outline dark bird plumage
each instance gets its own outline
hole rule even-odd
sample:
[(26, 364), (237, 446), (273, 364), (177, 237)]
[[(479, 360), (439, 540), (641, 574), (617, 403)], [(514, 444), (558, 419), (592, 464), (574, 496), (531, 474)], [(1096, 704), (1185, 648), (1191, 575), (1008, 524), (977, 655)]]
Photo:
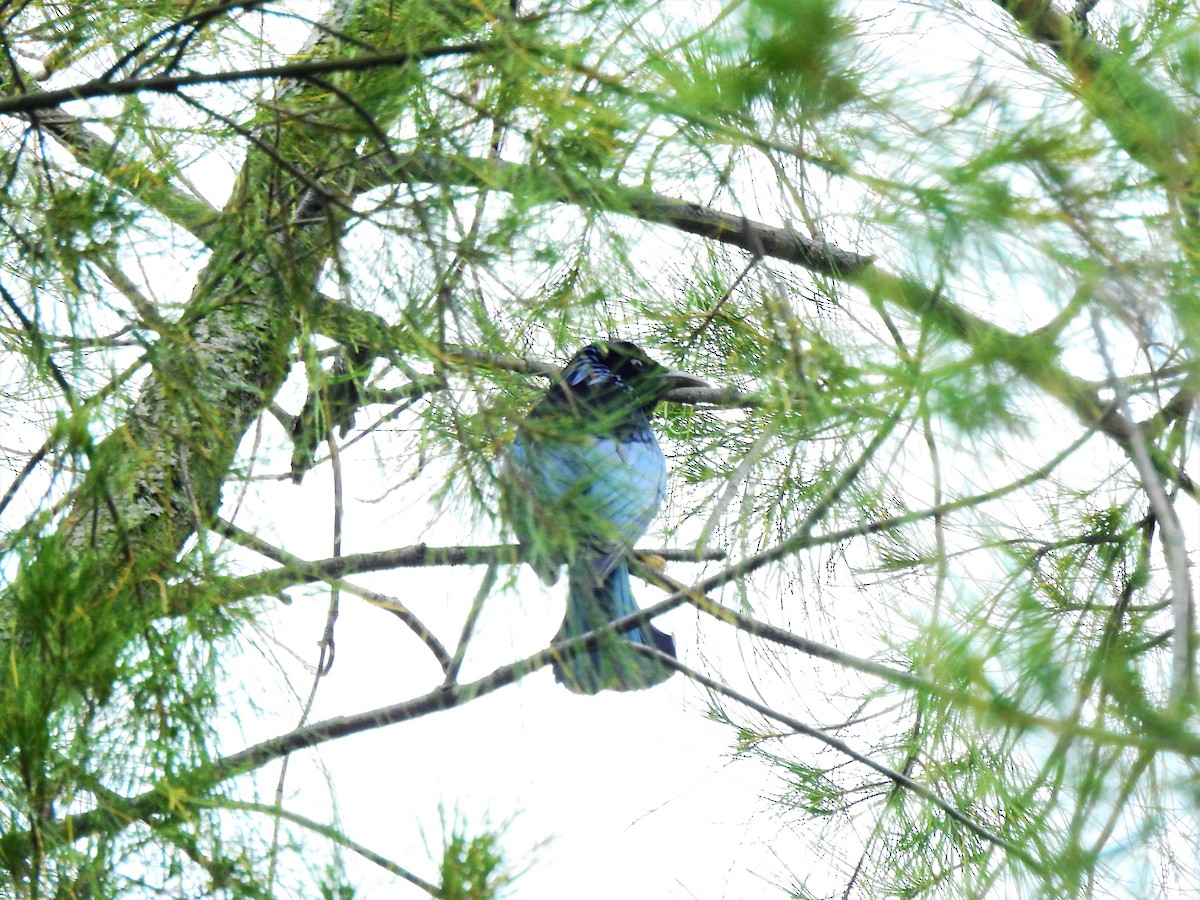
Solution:
[[(626, 557), (656, 515), (665, 493), (666, 464), (649, 422), (656, 404), (674, 387), (705, 386), (702, 380), (666, 369), (629, 341), (593, 343), (579, 351), (520, 427), (508, 455), (508, 517), (532, 565), (546, 583), (554, 583), (563, 564), (568, 566), (568, 609), (555, 641), (577, 637), (638, 610), (631, 588)], [(649, 687), (668, 679), (673, 670), (629, 648), (629, 642), (644, 644), (674, 656), (674, 639), (648, 622), (621, 635), (601, 639), (594, 648), (580, 650), (554, 663), (555, 678), (576, 693), (595, 693), (605, 689), (627, 690)]]
[(299, 484), (308, 470), (313, 466), (320, 444), (328, 440), (332, 431), (337, 428), (343, 438), (353, 426), (357, 411), (363, 405), (365, 397), (364, 381), (369, 374), (374, 355), (367, 349), (351, 344), (336, 349), (332, 367), (328, 372), (316, 368), (312, 375), (309, 393), (302, 411), (292, 421), (293, 451), (291, 473), (293, 483)]

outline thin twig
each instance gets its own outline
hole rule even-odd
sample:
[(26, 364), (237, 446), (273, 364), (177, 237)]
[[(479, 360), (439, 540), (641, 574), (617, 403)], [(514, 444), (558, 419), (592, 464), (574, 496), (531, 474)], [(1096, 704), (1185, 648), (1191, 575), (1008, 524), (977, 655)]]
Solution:
[[(260, 554), (285, 564), (279, 569), (227, 581), (221, 588), (227, 603), (239, 597), (276, 593), (289, 585), (319, 581), (336, 582), (342, 590), (360, 597), (396, 616), (423, 642), (434, 656), (443, 671), (448, 667), (451, 657), (442, 644), (415, 614), (397, 599), (346, 581), (341, 577), (310, 568), (313, 564), (297, 558), (224, 520), (219, 520), (213, 525), (213, 530)], [(356, 571), (371, 571), (392, 566), (373, 566)], [(343, 556), (324, 561), (333, 564), (350, 557)], [(188, 605), (185, 599), (179, 606), (186, 609)]]
[(492, 49), (506, 49), (500, 45), (486, 40), (413, 49), (408, 49), (346, 58), (320, 59), (207, 73), (195, 73), (172, 76), (165, 75), (107, 81), (100, 78), (61, 89), (33, 91), (0, 99), (0, 115), (55, 109), (68, 102), (104, 97), (123, 96), (142, 93), (180, 94), (182, 89), (197, 86), (280, 79), (296, 79), (339, 72), (362, 71), (430, 59), (477, 54)]
[(712, 691), (716, 692), (787, 726), (795, 732), (815, 739), (875, 771), (940, 809), (952, 819), (990, 843), (1002, 848), (1023, 862), (1038, 875), (1045, 875), (1042, 864), (1017, 845), (999, 835), (937, 795), (932, 789), (852, 748), (844, 741), (765, 705), (716, 680), (707, 677), (681, 663), (674, 657), (644, 645), (633, 645), (637, 651), (683, 674)]
[(1186, 711), (1195, 693), (1196, 640), (1194, 603), (1186, 541), (1176, 507), (1170, 498), (1151, 458), (1147, 443), (1129, 410), (1128, 397), (1118, 378), (1101, 322), (1099, 310), (1092, 306), (1092, 328), (1097, 340), (1099, 351), (1109, 374), (1117, 404), (1131, 421), (1128, 449), (1152, 511), (1158, 521), (1163, 552), (1171, 582), (1175, 638), (1172, 650), (1172, 671), (1169, 704), (1173, 713), (1182, 716)]
[(468, 643), (478, 618), (482, 611), (484, 603), (495, 582), (497, 573), (497, 566), (494, 562), (488, 565), (464, 623), (462, 631), (453, 657), (446, 669), (445, 683), (450, 684), (456, 681), (464, 659)]
[(221, 800), (217, 802), (195, 804), (220, 809), (236, 809), (262, 813), (290, 821), (331, 840), (359, 855), (383, 869), (408, 881), (434, 897), (443, 897), (441, 888), (421, 878), (404, 867), (349, 838), (341, 831), (335, 827), (329, 826), (278, 805), (272, 806), (250, 802)]

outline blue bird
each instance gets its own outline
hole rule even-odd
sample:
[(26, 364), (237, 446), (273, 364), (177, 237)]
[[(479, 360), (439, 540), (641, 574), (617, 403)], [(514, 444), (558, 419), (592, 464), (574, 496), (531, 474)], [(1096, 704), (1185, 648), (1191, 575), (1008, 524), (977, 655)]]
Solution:
[[(567, 612), (555, 642), (577, 637), (638, 610), (631, 588), (627, 556), (656, 515), (665, 494), (666, 462), (648, 421), (656, 405), (674, 387), (707, 386), (701, 379), (662, 367), (629, 341), (596, 342), (579, 351), (520, 427), (507, 456), (507, 515), (532, 566), (547, 584), (554, 584), (564, 563), (568, 568)], [(630, 642), (649, 646), (675, 656), (674, 639), (648, 623), (554, 661), (555, 679), (575, 693), (595, 694), (604, 689), (627, 690), (651, 687), (668, 679), (672, 670), (630, 648)]]

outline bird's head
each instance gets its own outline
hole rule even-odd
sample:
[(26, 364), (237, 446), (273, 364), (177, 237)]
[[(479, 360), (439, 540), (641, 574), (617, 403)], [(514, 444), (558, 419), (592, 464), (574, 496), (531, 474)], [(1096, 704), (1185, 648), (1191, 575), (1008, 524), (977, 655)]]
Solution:
[(563, 373), (563, 380), (567, 386), (576, 391), (621, 384), (637, 394), (639, 399), (650, 405), (657, 403), (672, 389), (684, 387), (707, 387), (707, 382), (689, 374), (669, 369), (650, 358), (641, 348), (629, 341), (616, 340), (612, 341), (598, 341), (580, 350), (568, 364)]

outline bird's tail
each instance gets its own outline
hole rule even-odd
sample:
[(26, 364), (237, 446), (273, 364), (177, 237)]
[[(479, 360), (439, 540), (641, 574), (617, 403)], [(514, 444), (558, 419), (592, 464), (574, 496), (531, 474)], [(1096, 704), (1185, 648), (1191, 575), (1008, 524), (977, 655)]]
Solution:
[[(674, 639), (648, 622), (621, 634), (602, 635), (592, 647), (585, 647), (555, 660), (553, 667), (557, 681), (575, 693), (594, 694), (604, 690), (633, 690), (651, 687), (668, 679), (674, 671), (661, 663), (636, 651), (630, 644), (640, 644), (654, 648), (675, 657)], [(566, 616), (555, 640), (559, 641), (577, 637), (639, 610), (632, 595), (628, 566), (622, 561), (605, 574), (600, 574), (606, 566), (598, 566), (580, 561), (569, 567), (569, 590)]]

